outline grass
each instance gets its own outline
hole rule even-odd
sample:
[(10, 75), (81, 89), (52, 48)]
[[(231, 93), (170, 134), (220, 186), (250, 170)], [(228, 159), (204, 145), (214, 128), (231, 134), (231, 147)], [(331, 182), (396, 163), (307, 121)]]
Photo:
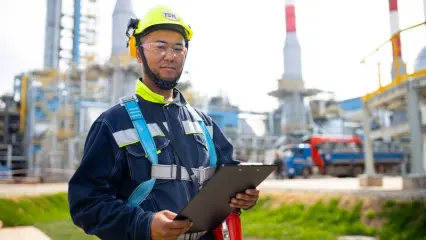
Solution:
[(309, 207), (299, 203), (289, 204), (284, 204), (276, 208), (271, 208), (270, 198), (260, 200), (257, 206), (249, 211), (243, 213), (242, 220), (244, 227), (244, 235), (257, 237), (278, 239), (282, 238), (295, 239), (314, 239), (335, 240), (338, 236), (345, 235), (375, 235), (375, 230), (365, 226), (360, 222), (361, 206), (360, 202), (351, 212), (338, 207), (338, 200), (333, 200), (326, 204), (320, 201)]
[(3, 222), (4, 226), (18, 226), (31, 225), (35, 222), (39, 222), (59, 220), (69, 218), (67, 198), (67, 194), (62, 193), (58, 194), (32, 197), (7, 198), (5, 199), (0, 199), (0, 218)]
[(25, 197), (0, 199), (0, 220), (2, 220), (5, 227), (17, 226), (34, 225), (49, 236), (53, 240), (97, 240), (97, 237), (89, 236), (86, 234), (79, 228), (74, 225), (70, 218), (67, 197), (67, 193), (59, 193), (52, 195), (45, 195), (33, 197)]
[[(387, 201), (378, 208), (369, 208), (361, 201), (357, 201), (350, 207), (342, 207), (340, 203), (344, 200), (337, 198), (328, 201), (316, 200), (311, 204), (303, 204), (299, 202), (276, 204), (276, 200), (269, 197), (262, 197), (254, 208), (248, 211), (244, 211), (242, 216), (243, 231), (246, 239), (282, 239), (309, 240), (314, 239), (333, 240), (342, 235), (358, 235), (379, 236), (381, 240), (426, 240), (426, 203), (421, 201), (403, 202)], [(0, 199), (0, 218), (6, 226), (35, 225), (54, 240), (94, 240), (99, 238), (86, 235), (82, 230), (74, 225), (69, 216), (67, 197), (66, 193), (45, 196), (13, 198), (9, 199)], [(380, 226), (368, 224), (374, 222), (380, 222)]]
[(417, 239), (426, 240), (426, 206), (425, 202), (416, 201), (401, 203), (397, 203), (394, 201), (389, 201), (384, 205), (383, 210), (379, 216), (388, 220), (383, 227), (380, 235), (382, 239), (397, 240), (413, 239)]
[(69, 218), (66, 219), (49, 222), (38, 222), (33, 225), (38, 228), (46, 234), (53, 240), (99, 240), (99, 238), (93, 236), (89, 236), (83, 232), (80, 228), (76, 227), (72, 222)]
[[(264, 198), (259, 201), (258, 205), (242, 214), (242, 220), (244, 235), (266, 239), (291, 239), (304, 240), (313, 239), (334, 240), (343, 235), (359, 235), (380, 237), (380, 239), (393, 240), (426, 240), (426, 206), (425, 202), (416, 201), (403, 203), (397, 203), (393, 201), (389, 201), (382, 207), (382, 211), (378, 213), (371, 209), (363, 211), (363, 202), (359, 201), (352, 209), (344, 209), (339, 207), (340, 199), (333, 199), (327, 203), (320, 200), (309, 206), (298, 203), (284, 203), (277, 207), (271, 207), (273, 205), (273, 199), (269, 198)], [(373, 227), (365, 225), (364, 217), (369, 221), (376, 220), (380, 220), (384, 222), (380, 227)]]

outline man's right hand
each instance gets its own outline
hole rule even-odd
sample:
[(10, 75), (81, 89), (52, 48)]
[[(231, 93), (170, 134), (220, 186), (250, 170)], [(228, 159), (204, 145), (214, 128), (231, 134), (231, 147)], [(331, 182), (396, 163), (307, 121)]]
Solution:
[(189, 220), (173, 220), (177, 215), (177, 214), (167, 210), (163, 210), (154, 214), (153, 219), (151, 225), (151, 240), (176, 240), (180, 236), (189, 230), (192, 224)]

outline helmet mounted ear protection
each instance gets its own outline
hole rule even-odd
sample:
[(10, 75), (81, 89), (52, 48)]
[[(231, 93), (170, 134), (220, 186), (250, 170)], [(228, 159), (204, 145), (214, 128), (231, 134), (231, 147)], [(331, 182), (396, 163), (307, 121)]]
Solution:
[(167, 90), (173, 89), (177, 84), (182, 73), (182, 71), (175, 80), (171, 81), (162, 80), (149, 69), (143, 49), (141, 45), (141, 38), (151, 32), (162, 29), (172, 30), (180, 33), (184, 37), (186, 48), (188, 48), (188, 42), (192, 39), (193, 33), (191, 28), (176, 14), (172, 12), (169, 8), (162, 6), (157, 6), (148, 11), (143, 19), (134, 18), (130, 19), (127, 26), (126, 35), (128, 38), (126, 45), (129, 49), (129, 55), (134, 58), (137, 58), (136, 53), (136, 48), (138, 48), (145, 72), (160, 89)]

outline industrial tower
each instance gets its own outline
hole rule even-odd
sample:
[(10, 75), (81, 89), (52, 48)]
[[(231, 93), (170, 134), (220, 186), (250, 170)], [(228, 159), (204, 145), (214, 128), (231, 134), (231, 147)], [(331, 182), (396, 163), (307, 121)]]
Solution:
[(97, 25), (99, 1), (95, 0), (47, 0), (46, 28), (44, 58), (44, 67), (56, 69), (65, 70), (71, 65), (80, 66), (84, 66), (87, 59), (95, 56), (94, 48), (96, 44), (97, 29)]
[(134, 13), (132, 4), (132, 0), (117, 0), (114, 9), (112, 16), (112, 49), (111, 56), (118, 55), (129, 52), (126, 46), (127, 38), (125, 34), (127, 27), (128, 21), (129, 23), (130, 18), (136, 18)]
[(112, 46), (110, 62), (114, 69), (111, 78), (110, 104), (113, 105), (117, 104), (120, 97), (129, 95), (135, 93), (136, 82), (139, 76), (140, 67), (136, 60), (131, 58), (129, 55), (128, 49), (126, 45), (127, 41), (126, 31), (129, 20), (136, 17), (133, 9), (132, 0), (117, 0), (115, 6), (112, 16)]
[(280, 133), (288, 137), (291, 136), (302, 136), (310, 132), (311, 124), (309, 118), (309, 112), (304, 103), (304, 98), (318, 93), (321, 91), (314, 89), (306, 89), (304, 85), (301, 63), (301, 50), (296, 31), (296, 20), (294, 0), (286, 0), (285, 8), (286, 30), (286, 37), (283, 50), (284, 60), (284, 72), (281, 79), (278, 80), (278, 89), (268, 94), (279, 99), (279, 107), (277, 111), (280, 121)]
[(111, 106), (117, 104), (119, 97), (134, 91), (135, 83), (139, 74), (140, 66), (136, 64), (127, 64), (128, 60), (122, 57), (127, 55), (125, 33), (128, 20), (134, 16), (130, 0), (117, 0), (112, 17), (113, 23), (113, 49), (110, 61), (104, 64), (89, 59), (96, 56), (92, 48), (96, 44), (98, 8), (100, 1), (94, 0), (47, 0), (46, 32), (44, 61), (45, 69), (27, 72), (16, 76), (14, 87), (14, 95), (20, 97), (21, 107), (20, 117), (24, 119), (21, 123), (20, 133), (25, 135), (26, 160), (28, 164), (27, 176), (37, 177), (42, 176), (45, 181), (55, 181), (59, 179), (67, 179), (73, 171), (75, 164), (80, 161), (86, 135), (92, 123), (100, 114)]
[[(426, 188), (426, 164), (424, 155), (425, 143), (425, 117), (426, 67), (424, 59), (426, 46), (421, 50), (416, 59), (412, 59), (414, 67), (414, 71), (405, 71), (405, 64), (402, 62), (401, 53), (400, 35), (404, 35), (412, 30), (423, 30), (426, 25), (425, 21), (404, 29), (399, 30), (398, 17), (398, 5), (397, 0), (389, 0), (390, 20), (391, 28), (392, 60), (393, 64), (391, 72), (392, 80), (389, 84), (381, 85), (381, 74), (378, 75), (379, 84), (379, 88), (371, 93), (367, 93), (363, 98), (363, 126), (365, 138), (364, 144), (365, 162), (365, 173), (360, 179), (360, 186), (379, 186), (383, 185), (383, 179), (381, 174), (381, 170), (375, 167), (373, 144), (376, 141), (390, 140), (403, 143), (405, 150), (408, 152), (406, 164), (409, 166), (402, 166), (403, 177), (402, 184), (403, 189), (422, 188)], [(391, 116), (380, 117), (380, 121), (386, 122), (373, 129), (371, 123), (378, 111), (391, 112)], [(390, 42), (386, 40), (385, 44), (381, 44), (373, 53), (368, 55), (363, 59), (362, 63), (365, 63), (373, 55), (373, 64), (377, 64), (375, 57), (383, 52), (382, 48)], [(382, 60), (380, 58), (378, 64), (383, 63), (388, 64), (388, 59)], [(426, 0), (423, 0), (424, 13), (426, 18)], [(394, 70), (399, 68), (399, 72)]]

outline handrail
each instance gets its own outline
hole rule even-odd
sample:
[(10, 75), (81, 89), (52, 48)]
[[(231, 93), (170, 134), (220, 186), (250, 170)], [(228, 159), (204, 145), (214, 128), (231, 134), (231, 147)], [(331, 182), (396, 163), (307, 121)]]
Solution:
[(422, 25), (426, 25), (426, 21), (403, 29), (402, 29), (398, 31), (390, 37), (390, 38), (380, 45), (375, 49), (363, 58), (362, 59), (360, 63), (364, 63), (367, 57), (371, 56), (372, 55), (377, 52), (380, 48), (387, 44), (387, 43), (392, 41), (392, 39), (394, 39), (401, 34), (401, 33), (414, 28), (418, 27)]
[[(389, 89), (411, 78), (416, 78), (426, 76), (426, 69), (419, 70), (412, 73), (408, 73), (404, 72), (402, 75), (399, 71), (399, 65), (398, 61), (395, 61), (395, 80), (386, 85), (382, 86), (380, 71), (380, 63), (378, 63), (378, 79), (379, 87), (375, 91), (367, 93), (362, 97), (362, 101), (366, 101), (376, 95), (380, 94)], [(409, 27), (402, 29), (398, 31), (394, 34), (387, 40), (363, 58), (360, 62), (361, 64), (365, 64), (367, 58), (370, 57), (376, 53), (384, 46), (390, 42), (394, 43), (400, 35), (401, 33), (418, 27), (424, 25), (426, 25), (426, 21), (419, 23)], [(397, 43), (392, 45), (393, 50), (399, 50)], [(394, 51), (395, 53), (399, 51)]]

